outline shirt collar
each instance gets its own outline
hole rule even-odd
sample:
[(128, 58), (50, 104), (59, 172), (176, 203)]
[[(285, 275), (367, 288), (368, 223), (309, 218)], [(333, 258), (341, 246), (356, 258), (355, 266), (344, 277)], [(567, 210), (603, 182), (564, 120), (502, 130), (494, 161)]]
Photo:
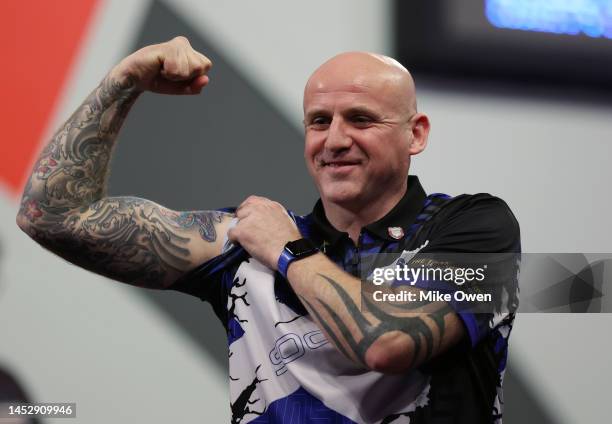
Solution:
[[(401, 228), (402, 239), (416, 219), (423, 206), (426, 196), (417, 176), (409, 176), (408, 180), (406, 193), (389, 213), (380, 219), (365, 226), (364, 229), (380, 238), (392, 241), (398, 241), (398, 228)], [(315, 205), (312, 214), (313, 224), (317, 233), (321, 235), (324, 243), (333, 245), (339, 240), (344, 237), (348, 237), (348, 233), (339, 231), (330, 224), (325, 214), (324, 208), (320, 198)], [(391, 235), (392, 231), (395, 236)]]

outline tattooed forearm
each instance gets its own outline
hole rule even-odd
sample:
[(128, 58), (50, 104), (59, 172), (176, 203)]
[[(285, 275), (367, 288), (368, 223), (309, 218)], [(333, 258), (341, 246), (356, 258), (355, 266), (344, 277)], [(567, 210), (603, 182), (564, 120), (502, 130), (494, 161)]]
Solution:
[[(445, 332), (445, 317), (454, 311), (445, 303), (435, 303), (419, 304), (418, 311), (406, 316), (405, 310), (416, 308), (408, 305), (395, 305), (401, 311), (396, 314), (385, 311), (378, 305), (370, 301), (366, 295), (362, 295), (361, 299), (365, 307), (360, 309), (351, 296), (339, 282), (323, 274), (317, 274), (321, 279), (332, 288), (336, 298), (340, 301), (341, 308), (337, 307), (337, 303), (332, 303), (329, 298), (323, 299), (319, 297), (309, 300), (300, 295), (301, 300), (341, 353), (365, 366), (367, 364), (366, 353), (370, 347), (383, 336), (392, 332), (399, 332), (407, 336), (411, 341), (414, 348), (405, 366), (408, 368), (425, 361), (433, 356), (435, 347), (441, 343)], [(367, 310), (372, 317), (368, 318), (362, 310)], [(433, 323), (436, 333), (431, 328), (427, 321)]]
[(40, 244), (77, 265), (117, 280), (142, 286), (159, 288), (168, 286), (184, 272), (197, 264), (192, 254), (194, 243), (200, 240), (213, 243), (216, 239), (215, 224), (221, 222), (222, 214), (215, 212), (174, 212), (146, 200), (128, 197), (105, 198), (110, 157), (120, 128), (139, 93), (131, 79), (114, 77), (111, 72), (90, 95), (53, 137), (38, 159), (25, 189), (17, 219), (19, 226)]
[(104, 196), (109, 163), (112, 150), (120, 128), (130, 108), (139, 94), (135, 89), (133, 82), (129, 79), (120, 80), (109, 75), (89, 96), (53, 137), (37, 160), (22, 199), (22, 211), (27, 207), (38, 207), (41, 212), (61, 213), (88, 205)]

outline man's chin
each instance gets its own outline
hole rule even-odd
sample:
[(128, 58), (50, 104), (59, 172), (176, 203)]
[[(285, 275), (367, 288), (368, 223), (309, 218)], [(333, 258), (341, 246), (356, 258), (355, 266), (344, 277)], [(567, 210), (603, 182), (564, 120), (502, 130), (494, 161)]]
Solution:
[(359, 201), (359, 200), (362, 195), (362, 190), (352, 184), (334, 184), (334, 187), (327, 187), (323, 190), (320, 191), (322, 197), (325, 201), (347, 207), (354, 204)]

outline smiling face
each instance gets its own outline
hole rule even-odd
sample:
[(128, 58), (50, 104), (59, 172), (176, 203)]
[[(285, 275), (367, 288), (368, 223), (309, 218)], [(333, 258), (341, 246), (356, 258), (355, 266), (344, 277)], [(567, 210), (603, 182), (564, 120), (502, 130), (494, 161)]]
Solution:
[(350, 210), (356, 210), (374, 202), (383, 208), (388, 202), (391, 208), (405, 192), (410, 156), (424, 150), (429, 124), (426, 116), (416, 112), (413, 80), (408, 72), (392, 59), (372, 54), (355, 52), (342, 54), (325, 63), (312, 75), (307, 84), (304, 95), (305, 159), (309, 171), (315, 182), (325, 206), (334, 204)]

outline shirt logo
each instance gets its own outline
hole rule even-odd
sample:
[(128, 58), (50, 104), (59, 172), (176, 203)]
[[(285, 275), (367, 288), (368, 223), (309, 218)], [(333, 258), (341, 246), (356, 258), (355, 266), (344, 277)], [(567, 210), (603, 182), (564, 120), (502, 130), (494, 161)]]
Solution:
[(389, 236), (397, 240), (398, 240), (404, 237), (404, 232), (402, 228), (400, 227), (388, 227), (388, 232)]

